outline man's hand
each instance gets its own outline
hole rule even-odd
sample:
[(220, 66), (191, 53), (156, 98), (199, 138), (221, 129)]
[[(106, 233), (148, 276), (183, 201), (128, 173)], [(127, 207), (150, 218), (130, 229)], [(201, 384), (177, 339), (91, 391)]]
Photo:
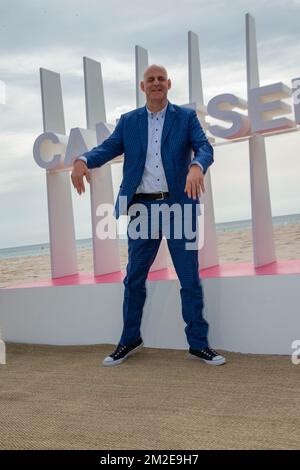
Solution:
[(89, 171), (84, 161), (82, 160), (75, 160), (74, 164), (73, 165), (73, 170), (71, 174), (71, 179), (74, 187), (77, 191), (80, 196), (82, 192), (85, 192), (85, 189), (83, 177), (85, 176), (88, 183), (90, 183), (90, 176)]
[(192, 165), (191, 165), (186, 179), (186, 183), (184, 191), (187, 192), (188, 197), (193, 197), (193, 199), (197, 199), (195, 198), (201, 196), (201, 190), (204, 194), (205, 190), (204, 183), (204, 175), (201, 169), (198, 165), (194, 164)]

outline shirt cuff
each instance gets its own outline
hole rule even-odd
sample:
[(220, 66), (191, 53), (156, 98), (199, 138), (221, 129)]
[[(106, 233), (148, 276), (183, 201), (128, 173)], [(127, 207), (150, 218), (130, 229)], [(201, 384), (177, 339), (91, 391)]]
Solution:
[(194, 165), (198, 165), (201, 169), (204, 174), (204, 171), (203, 166), (197, 161), (192, 162), (194, 161), (192, 161), (190, 165), (190, 166)]
[(77, 161), (75, 160), (80, 160), (84, 161), (87, 166), (87, 158), (83, 156), (79, 156), (81, 157), (78, 157), (74, 160)]

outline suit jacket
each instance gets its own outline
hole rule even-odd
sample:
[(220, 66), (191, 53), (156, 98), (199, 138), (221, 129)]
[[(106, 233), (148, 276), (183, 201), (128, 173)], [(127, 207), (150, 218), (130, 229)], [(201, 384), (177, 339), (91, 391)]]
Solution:
[[(203, 166), (204, 175), (208, 168), (213, 162), (213, 148), (209, 142), (202, 128), (194, 110), (169, 103), (167, 107), (161, 141), (161, 156), (171, 199), (175, 202), (180, 202), (185, 195), (184, 189), (193, 151), (194, 155), (193, 161), (197, 161)], [(135, 110), (122, 114), (114, 131), (104, 142), (83, 154), (87, 159), (87, 167), (91, 169), (102, 166), (107, 162), (124, 153), (123, 176), (115, 207), (115, 214), (116, 218), (126, 213), (129, 206), (143, 175), (147, 151), (148, 139), (148, 115), (146, 105)], [(121, 196), (127, 196), (127, 207), (120, 203)]]

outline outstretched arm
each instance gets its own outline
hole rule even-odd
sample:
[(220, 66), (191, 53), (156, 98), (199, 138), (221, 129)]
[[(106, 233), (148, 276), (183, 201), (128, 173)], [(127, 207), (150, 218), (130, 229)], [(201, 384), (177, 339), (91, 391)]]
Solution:
[(87, 160), (87, 167), (90, 169), (102, 166), (107, 162), (118, 156), (122, 154), (124, 150), (123, 145), (123, 122), (124, 118), (122, 114), (113, 132), (110, 136), (99, 145), (93, 148), (89, 151), (82, 154)]
[(82, 156), (76, 159), (73, 165), (73, 170), (71, 176), (71, 180), (79, 195), (86, 190), (85, 189), (83, 177), (85, 176), (89, 184), (90, 181), (89, 169), (100, 167), (105, 164), (105, 163), (122, 154), (124, 150), (123, 145), (123, 115), (121, 115), (120, 119), (115, 129), (111, 135), (99, 145), (82, 154)]

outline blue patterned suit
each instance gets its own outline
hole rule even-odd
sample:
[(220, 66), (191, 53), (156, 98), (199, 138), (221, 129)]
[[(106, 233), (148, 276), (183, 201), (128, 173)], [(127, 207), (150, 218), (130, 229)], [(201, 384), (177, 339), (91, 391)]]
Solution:
[[(195, 158), (191, 161), (199, 163), (202, 167), (204, 174), (213, 162), (213, 149), (202, 128), (194, 110), (168, 103), (161, 138), (161, 157), (169, 193), (168, 199), (142, 202), (148, 208), (148, 219), (149, 235), (151, 228), (150, 210), (153, 205), (167, 204), (171, 205), (175, 203), (191, 205), (194, 230), (199, 209), (199, 201), (188, 197), (184, 190), (193, 150)], [(117, 218), (128, 211), (132, 205), (132, 199), (141, 181), (145, 166), (148, 138), (148, 119), (146, 106), (122, 115), (113, 133), (100, 145), (83, 154), (89, 169), (99, 167), (124, 152), (123, 177), (115, 207), (115, 214)], [(176, 217), (172, 216), (170, 226), (170, 235), (167, 239), (168, 246), (181, 287), (182, 316), (186, 324), (185, 330), (190, 348), (201, 349), (208, 346), (207, 337), (208, 325), (202, 314), (203, 306), (203, 292), (198, 270), (198, 250), (185, 250), (187, 240), (184, 234), (180, 239), (174, 236)], [(128, 259), (127, 272), (124, 282), (125, 289), (123, 307), (123, 318), (124, 324), (120, 344), (124, 345), (131, 344), (140, 337), (140, 327), (143, 309), (146, 298), (146, 279), (150, 268), (156, 256), (163, 234), (161, 225), (159, 225), (157, 238), (133, 239), (128, 229)], [(127, 202), (123, 208), (122, 196), (127, 198)], [(131, 215), (128, 228), (136, 217)]]

